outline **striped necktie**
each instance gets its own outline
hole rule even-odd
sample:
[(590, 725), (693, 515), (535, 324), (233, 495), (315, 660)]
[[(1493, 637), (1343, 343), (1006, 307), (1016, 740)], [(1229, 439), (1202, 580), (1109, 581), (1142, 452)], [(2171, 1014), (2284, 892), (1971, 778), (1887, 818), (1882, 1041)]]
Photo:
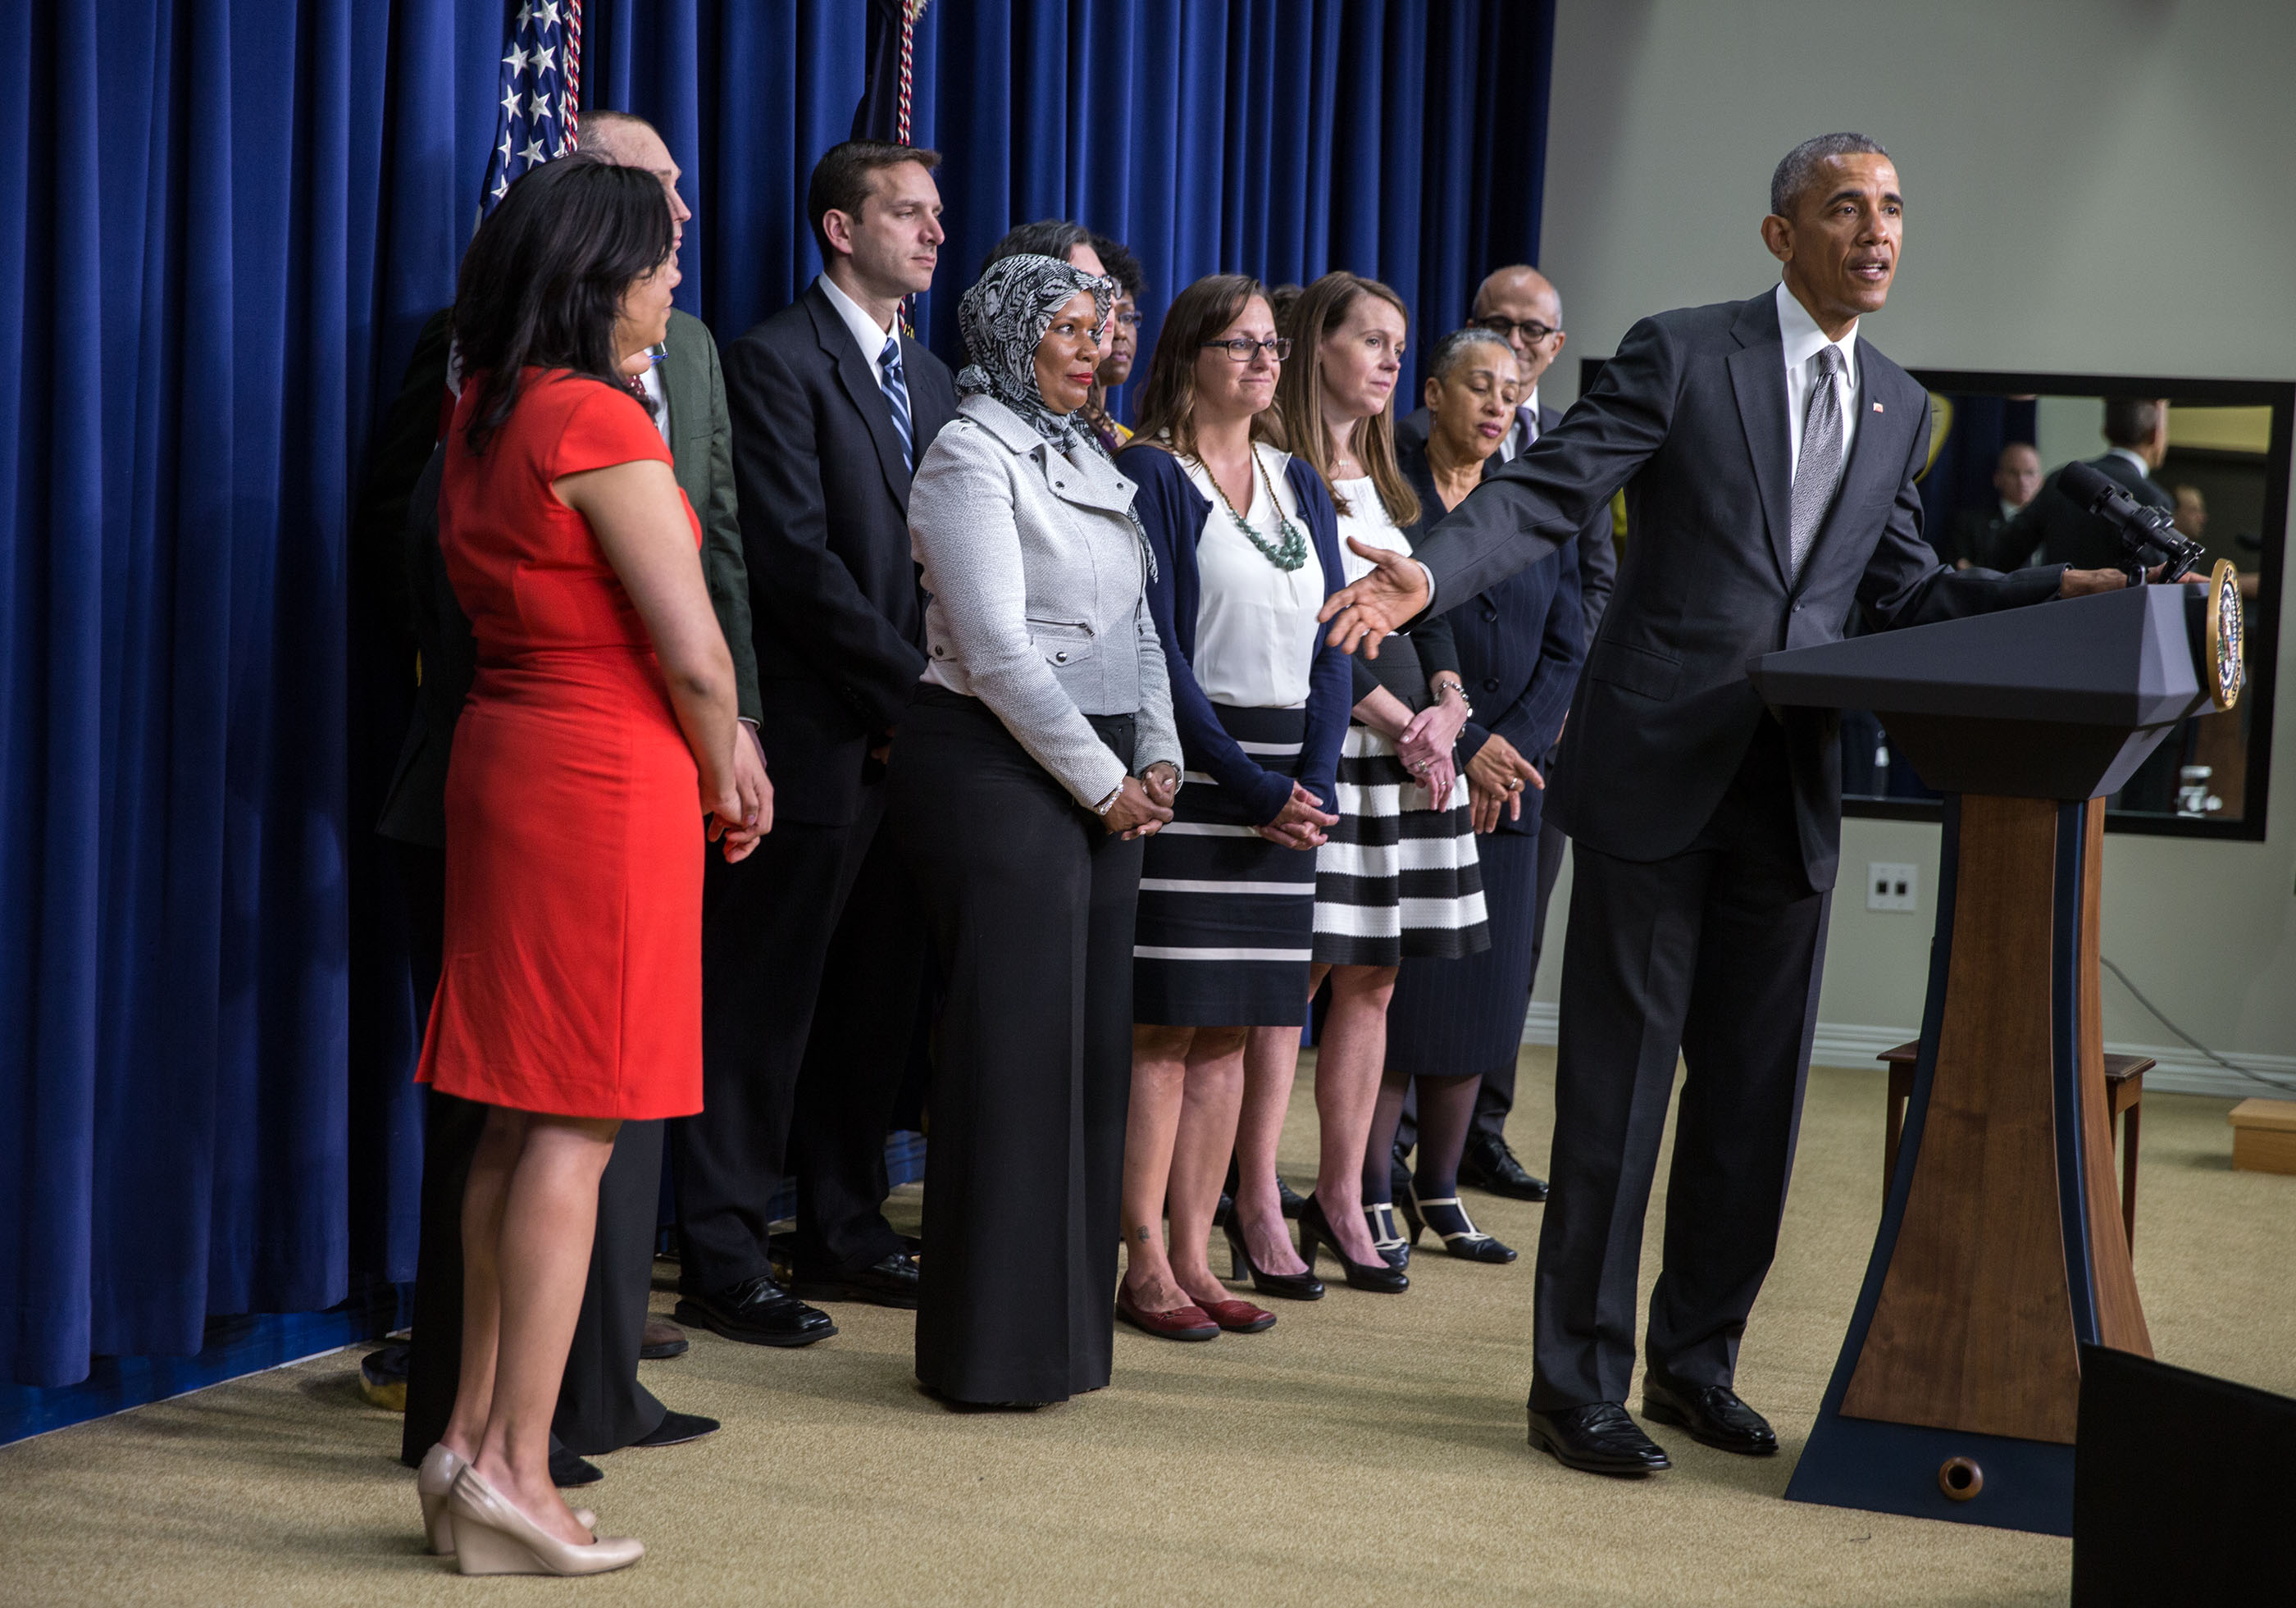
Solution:
[(905, 464), (913, 473), (914, 469), (913, 431), (908, 396), (904, 380), (898, 337), (889, 333), (878, 360), (882, 386), (890, 405), (895, 426), (902, 443)]

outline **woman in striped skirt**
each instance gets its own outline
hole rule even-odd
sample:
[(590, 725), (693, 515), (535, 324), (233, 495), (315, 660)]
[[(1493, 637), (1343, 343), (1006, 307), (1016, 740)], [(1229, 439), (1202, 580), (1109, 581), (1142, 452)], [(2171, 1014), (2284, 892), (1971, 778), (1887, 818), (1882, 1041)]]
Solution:
[[(1406, 1289), (1405, 1243), (1390, 1205), (1365, 1206), (1361, 1177), (1386, 1054), (1386, 1013), (1398, 967), (1406, 956), (1457, 957), (1483, 950), (1489, 943), (1465, 783), (1453, 766), (1453, 746), (1469, 712), (1447, 628), (1439, 619), (1382, 643), (1378, 659), (1354, 662), (1353, 717), (1338, 772), (1340, 820), (1319, 854), (1311, 988), (1332, 985), (1316, 1069), (1321, 1148), (1316, 1191), (1300, 1211), (1301, 1250), (1310, 1267), (1319, 1243), (1338, 1254), (1352, 1287), (1395, 1293)], [(1279, 385), (1278, 411), (1292, 450), (1316, 466), (1334, 498), (1349, 578), (1370, 570), (1369, 549), (1410, 550), (1403, 531), (1419, 518), (1418, 502), (1397, 467), (1391, 407), (1408, 325), (1401, 299), (1382, 283), (1337, 272), (1308, 285), (1293, 309), (1292, 328), (1304, 349)], [(1295, 1059), (1297, 1046), (1268, 1034), (1257, 1037), (1254, 1058)]]
[[(1316, 477), (1263, 439), (1283, 356), (1264, 287), (1242, 275), (1201, 279), (1177, 297), (1164, 321), (1142, 404), (1138, 439), (1118, 460), (1140, 488), (1135, 502), (1157, 562), (1150, 595), (1169, 671), (1187, 770), (1173, 821), (1148, 844), (1135, 948), (1135, 1045), (1123, 1191), (1127, 1269), (1117, 1303), (1119, 1315), (1147, 1332), (1181, 1340), (1267, 1328), (1273, 1315), (1231, 1295), (1210, 1270), (1206, 1242), (1238, 1126), (1247, 1029), (1281, 1023), (1295, 1037), (1304, 1015), (1319, 845), (1332, 822), (1333, 768), (1348, 723), (1349, 660), (1324, 644), (1315, 616), (1341, 576), (1332, 509)], [(1277, 1272), (1260, 1287), (1300, 1297), (1321, 1292)]]
[[(1412, 1243), (1427, 1228), (1450, 1256), (1494, 1264), (1514, 1261), (1516, 1251), (1475, 1227), (1459, 1198), (1458, 1172), (1484, 1074), (1514, 1064), (1528, 1007), (1537, 932), (1542, 777), (1532, 761), (1557, 742), (1585, 654), (1575, 543), (1448, 612), (1461, 670), (1482, 701), (1459, 742), (1478, 838), (1493, 944), (1469, 960), (1406, 959), (1390, 1003), (1387, 1066), (1364, 1178), (1367, 1201), (1388, 1201), (1393, 1193), (1390, 1158), (1406, 1094), (1416, 1087), (1417, 1145), (1412, 1179), (1400, 1204)], [(1425, 445), (1405, 447), (1399, 462), (1422, 505), (1423, 524), (1439, 520), (1476, 486), (1512, 423), (1518, 400), (1518, 360), (1506, 340), (1488, 330), (1471, 327), (1444, 338), (1428, 359), (1424, 397), (1431, 416)]]

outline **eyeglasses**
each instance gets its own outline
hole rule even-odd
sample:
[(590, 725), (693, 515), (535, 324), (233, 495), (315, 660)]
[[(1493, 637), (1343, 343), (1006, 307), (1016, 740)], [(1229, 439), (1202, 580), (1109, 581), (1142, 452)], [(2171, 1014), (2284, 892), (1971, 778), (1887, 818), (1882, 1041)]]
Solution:
[(1239, 337), (1226, 340), (1203, 342), (1201, 349), (1220, 349), (1237, 364), (1249, 364), (1259, 352), (1267, 351), (1277, 363), (1288, 359), (1294, 343), (1290, 338), (1273, 338), (1259, 341)]
[(1128, 310), (1120, 310), (1112, 315), (1115, 324), (1127, 329), (1136, 329), (1142, 322), (1142, 318), (1136, 312)]
[(1495, 315), (1475, 320), (1477, 326), (1497, 334), (1512, 342), (1519, 331), (1525, 344), (1535, 346), (1561, 332), (1561, 329), (1533, 321), (1513, 321), (1503, 316)]

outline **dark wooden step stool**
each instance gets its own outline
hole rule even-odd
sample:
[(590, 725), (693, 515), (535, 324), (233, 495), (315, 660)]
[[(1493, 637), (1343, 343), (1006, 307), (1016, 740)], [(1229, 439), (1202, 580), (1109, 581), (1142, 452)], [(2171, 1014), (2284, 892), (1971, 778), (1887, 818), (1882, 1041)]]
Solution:
[[(2124, 1231), (2128, 1244), (2133, 1251), (2143, 1076), (2157, 1063), (2153, 1058), (2108, 1054), (2103, 1057), (2109, 1116), (2121, 1158), (2121, 1200)], [(1876, 1058), (1887, 1064), (1889, 1081), (1883, 1182), (1885, 1201), (1901, 1144), (1904, 1112), (1910, 1095), (1920, 1041), (1915, 1040), (1894, 1046)], [(2120, 1136), (2126, 1112), (2126, 1140)]]

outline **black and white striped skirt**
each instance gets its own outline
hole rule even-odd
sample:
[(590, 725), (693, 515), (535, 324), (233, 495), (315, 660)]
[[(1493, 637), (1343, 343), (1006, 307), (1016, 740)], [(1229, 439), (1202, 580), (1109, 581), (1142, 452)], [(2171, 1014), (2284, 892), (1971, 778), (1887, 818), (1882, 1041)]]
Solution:
[(1406, 956), (1459, 957), (1488, 949), (1490, 940), (1465, 777), (1459, 775), (1444, 806), (1434, 807), (1428, 792), (1405, 767), (1391, 740), (1358, 724), (1347, 733), (1338, 773), (1338, 806), (1342, 817), (1318, 854), (1313, 958), (1320, 964), (1394, 966)]
[[(1177, 799), (1175, 819), (1146, 841), (1136, 934), (1133, 1019), (1139, 1023), (1181, 1026), (1287, 1026), (1304, 1022), (1318, 875), (1317, 853), (1284, 848), (1259, 837), (1238, 800), (1204, 773), (1191, 771)], [(1290, 775), (1298, 772), (1306, 722), (1304, 710), (1240, 709), (1213, 705), (1221, 725), (1246, 752), (1267, 768)]]

